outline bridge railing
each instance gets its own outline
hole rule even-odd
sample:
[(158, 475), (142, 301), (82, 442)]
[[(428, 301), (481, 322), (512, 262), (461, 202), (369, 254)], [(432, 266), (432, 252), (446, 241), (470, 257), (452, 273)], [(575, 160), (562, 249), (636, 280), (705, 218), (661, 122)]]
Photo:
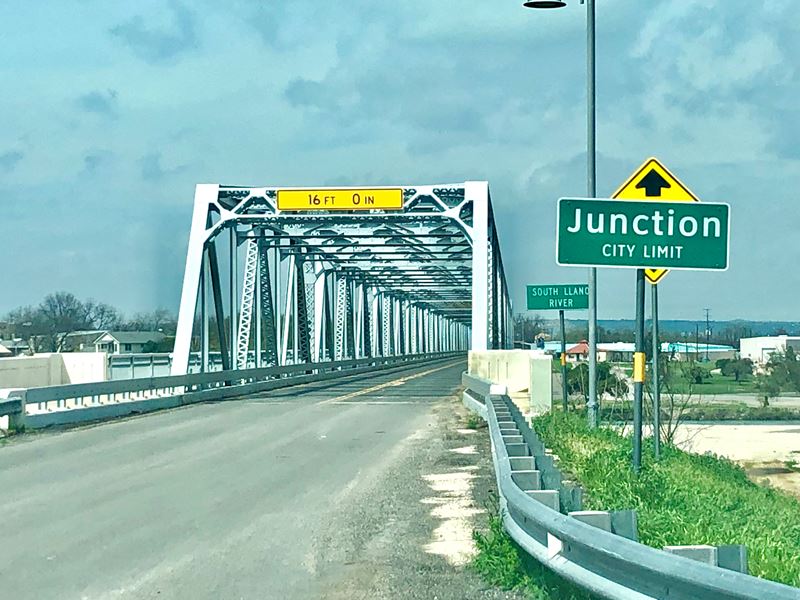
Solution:
[(11, 391), (7, 399), (0, 399), (0, 417), (9, 416), (11, 429), (36, 428), (85, 422), (174, 407), (202, 401), (226, 399), (287, 386), (313, 382), (465, 355), (461, 352), (449, 352), (358, 359), (189, 374), (52, 386)]
[(635, 520), (615, 532), (613, 514), (602, 511), (571, 511), (564, 515), (565, 501), (564, 488), (560, 485), (548, 485), (548, 472), (553, 473), (553, 460), (526, 420), (506, 394), (503, 387), (465, 373), (462, 379), (465, 390), (463, 399), (466, 406), (484, 417), (488, 423), (504, 528), (523, 549), (546, 567), (594, 594), (609, 599), (641, 599), (650, 598), (730, 600), (734, 599), (783, 600), (800, 599), (800, 590), (718, 566), (714, 566), (643, 545), (636, 541)]

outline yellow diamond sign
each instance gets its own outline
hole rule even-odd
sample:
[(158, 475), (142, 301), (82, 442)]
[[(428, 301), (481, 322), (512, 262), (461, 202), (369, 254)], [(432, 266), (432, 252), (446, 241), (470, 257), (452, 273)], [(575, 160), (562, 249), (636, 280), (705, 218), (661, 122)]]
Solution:
[[(673, 202), (700, 202), (698, 198), (662, 164), (655, 158), (649, 158), (632, 175), (611, 197), (615, 199), (632, 200), (651, 200)], [(657, 283), (670, 271), (667, 269), (644, 269), (646, 279), (653, 284)]]

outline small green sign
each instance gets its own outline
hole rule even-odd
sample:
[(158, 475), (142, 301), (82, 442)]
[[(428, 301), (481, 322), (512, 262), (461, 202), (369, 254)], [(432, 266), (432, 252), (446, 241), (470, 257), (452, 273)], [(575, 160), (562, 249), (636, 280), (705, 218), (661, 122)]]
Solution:
[(565, 285), (527, 285), (527, 310), (547, 310), (551, 309), (564, 310), (588, 309), (588, 284), (569, 284)]
[(594, 266), (704, 270), (725, 270), (728, 266), (729, 240), (729, 205), (723, 204), (688, 202), (673, 202), (561, 198), (558, 203), (557, 246), (557, 264), (569, 266)]

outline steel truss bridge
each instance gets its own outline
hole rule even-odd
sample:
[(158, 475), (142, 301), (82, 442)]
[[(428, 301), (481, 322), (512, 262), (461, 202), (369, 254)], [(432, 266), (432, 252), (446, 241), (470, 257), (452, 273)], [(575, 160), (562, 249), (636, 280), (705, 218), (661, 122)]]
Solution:
[(197, 185), (172, 367), (174, 376), (188, 372), (190, 355), (199, 352), (199, 370), (209, 371), (209, 352), (220, 350), (224, 370), (424, 353), (508, 348), (512, 345), (511, 308), (487, 181), (440, 185), (402, 186), (403, 210), (338, 210), (280, 211), (277, 206), (277, 188)]

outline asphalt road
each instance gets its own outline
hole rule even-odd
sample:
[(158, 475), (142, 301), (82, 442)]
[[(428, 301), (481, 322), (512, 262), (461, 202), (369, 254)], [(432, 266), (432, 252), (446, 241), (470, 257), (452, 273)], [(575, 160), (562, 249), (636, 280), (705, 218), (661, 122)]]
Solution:
[[(452, 564), (448, 526), (431, 508), (451, 501), (435, 496), (436, 478), (448, 473), (478, 478), (478, 487), (492, 484), (487, 458), (464, 448), (469, 432), (458, 433), (457, 393), (464, 364), (448, 362), (364, 378), (293, 387), (242, 400), (195, 406), (68, 431), (24, 436), (0, 448), (0, 598), (15, 600), (145, 598), (192, 599), (349, 598), (502, 598), (504, 593), (488, 589), (465, 567)], [(461, 530), (477, 512), (473, 498), (461, 499)]]

